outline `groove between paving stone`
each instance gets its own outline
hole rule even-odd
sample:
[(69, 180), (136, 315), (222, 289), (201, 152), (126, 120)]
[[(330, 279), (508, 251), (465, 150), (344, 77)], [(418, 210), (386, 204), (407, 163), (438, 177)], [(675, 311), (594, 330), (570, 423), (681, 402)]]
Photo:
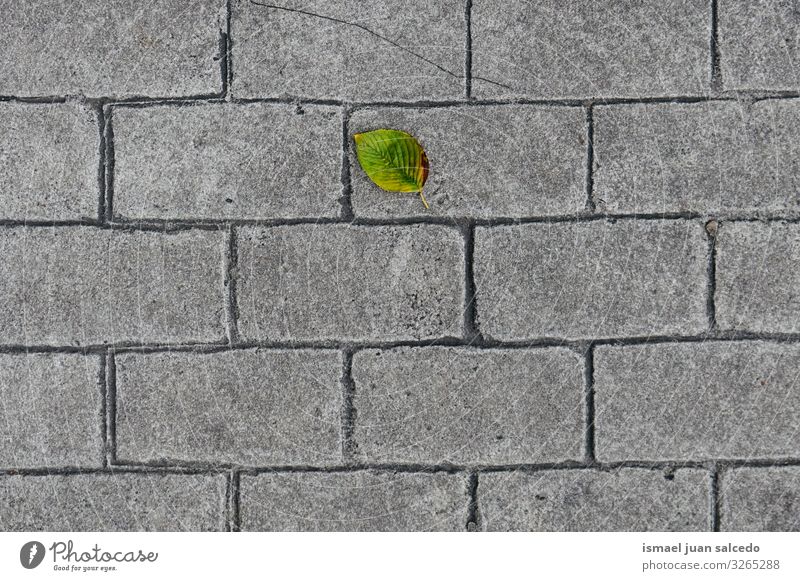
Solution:
[(29, 468), (21, 469), (8, 468), (0, 469), (0, 476), (23, 475), (33, 476), (89, 474), (147, 473), (204, 474), (229, 474), (233, 472), (242, 475), (256, 475), (270, 473), (337, 473), (371, 471), (381, 472), (474, 474), (508, 472), (534, 473), (559, 470), (580, 470), (606, 472), (626, 468), (634, 468), (666, 472), (689, 468), (706, 470), (710, 473), (732, 468), (764, 468), (800, 466), (800, 458), (782, 458), (778, 459), (717, 459), (698, 461), (620, 461), (590, 464), (583, 462), (569, 461), (549, 463), (492, 465), (488, 464), (463, 465), (449, 464), (371, 463), (328, 465), (299, 465), (248, 466), (194, 462), (155, 464), (118, 463), (105, 468), (63, 467)]
[(61, 346), (43, 345), (0, 345), (0, 353), (80, 353), (84, 354), (103, 353), (108, 349), (115, 353), (133, 353), (184, 352), (209, 353), (253, 349), (291, 350), (296, 349), (315, 350), (350, 350), (354, 352), (370, 349), (390, 349), (402, 347), (461, 347), (479, 349), (516, 349), (566, 347), (584, 354), (588, 340), (594, 346), (606, 345), (615, 346), (680, 343), (691, 343), (711, 341), (732, 342), (762, 341), (776, 343), (800, 343), (800, 333), (755, 333), (739, 331), (719, 331), (697, 335), (661, 335), (569, 340), (558, 338), (542, 338), (514, 341), (481, 340), (458, 338), (445, 338), (433, 340), (369, 341), (358, 342), (329, 340), (313, 341), (244, 341), (232, 345), (228, 342), (210, 343), (144, 344), (140, 342), (78, 346), (70, 345)]
[(110, 98), (88, 98), (78, 95), (62, 95), (38, 97), (24, 97), (9, 95), (0, 95), (0, 102), (13, 102), (35, 104), (63, 103), (71, 99), (78, 99), (89, 105), (99, 104), (112, 107), (190, 106), (202, 103), (233, 104), (268, 103), (290, 105), (309, 105), (348, 106), (354, 111), (367, 108), (437, 108), (466, 106), (527, 105), (578, 107), (603, 105), (655, 104), (742, 101), (756, 102), (764, 100), (788, 100), (800, 98), (800, 91), (723, 91), (718, 94), (703, 94), (680, 96), (624, 97), (596, 97), (584, 99), (532, 99), (520, 98), (498, 99), (475, 99), (400, 101), (365, 101), (334, 99), (318, 99), (303, 97), (232, 98), (227, 99), (221, 94), (195, 95), (168, 98), (150, 97), (132, 97), (120, 99)]
[(92, 219), (53, 221), (31, 220), (0, 220), (0, 228), (61, 228), (85, 226), (124, 231), (155, 231), (167, 234), (188, 230), (225, 230), (231, 227), (244, 226), (256, 226), (265, 228), (302, 225), (400, 226), (421, 225), (442, 225), (460, 229), (468, 225), (487, 227), (543, 223), (567, 223), (576, 224), (600, 221), (692, 221), (713, 219), (719, 222), (787, 223), (800, 223), (800, 216), (792, 213), (785, 215), (729, 214), (685, 212), (673, 213), (621, 214), (600, 213), (592, 214), (583, 213), (551, 216), (537, 216), (518, 218), (479, 218), (447, 217), (355, 218), (351, 220), (335, 218), (245, 219), (158, 220), (116, 220), (104, 222)]

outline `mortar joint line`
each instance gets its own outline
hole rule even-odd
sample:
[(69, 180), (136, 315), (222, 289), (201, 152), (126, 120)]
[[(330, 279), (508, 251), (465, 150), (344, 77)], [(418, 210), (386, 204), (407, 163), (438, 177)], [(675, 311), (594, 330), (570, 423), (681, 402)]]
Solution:
[(477, 291), (474, 273), (475, 231), (476, 226), (474, 220), (468, 220), (461, 225), (461, 230), (464, 242), (464, 290), (465, 298), (463, 326), (465, 339), (468, 345), (481, 346), (487, 344), (478, 326), (477, 303)]
[(719, 48), (718, 27), (718, 0), (710, 0), (710, 11), (709, 9), (710, 27), (709, 49), (710, 55), (710, 91), (712, 95), (720, 94), (723, 90), (721, 69), (721, 57)]
[(226, 514), (225, 521), (225, 528), (226, 532), (240, 532), (241, 528), (240, 517), (240, 471), (233, 469), (227, 474), (226, 483), (226, 503), (225, 510)]
[(109, 467), (113, 466), (116, 462), (117, 453), (116, 448), (117, 384), (116, 361), (116, 357), (112, 346), (105, 350), (104, 362), (105, 382), (104, 421), (105, 433), (104, 435), (105, 451), (105, 465)]
[(351, 347), (345, 347), (341, 350), (342, 356), (342, 373), (341, 377), (342, 395), (341, 428), (342, 438), (342, 458), (345, 465), (356, 463), (357, 445), (355, 437), (355, 424), (357, 420), (357, 411), (355, 405), (355, 392), (356, 388), (352, 373), (353, 358), (355, 350)]
[(592, 466), (598, 465), (596, 458), (596, 422), (595, 389), (594, 350), (594, 343), (589, 343), (586, 348), (584, 354), (584, 383), (585, 395), (584, 410), (585, 442), (584, 458), (587, 465)]
[(100, 427), (101, 449), (101, 463), (104, 469), (108, 469), (110, 464), (108, 452), (109, 448), (108, 435), (108, 388), (107, 365), (108, 355), (107, 352), (99, 355), (99, 363), (98, 380), (100, 391)]
[(232, 101), (232, 83), (233, 79), (232, 58), (232, 43), (231, 32), (232, 10), (231, 0), (225, 0), (225, 15), (224, 30), (221, 34), (221, 38), (220, 43), (222, 52), (220, 62), (222, 82), (222, 96), (225, 101)]
[(227, 339), (229, 346), (235, 346), (240, 340), (238, 325), (239, 316), (237, 288), (238, 270), (238, 234), (235, 226), (232, 225), (227, 228), (227, 242), (224, 254), (224, 268), (226, 319), (226, 323)]
[(339, 221), (346, 222), (353, 222), (355, 218), (354, 215), (352, 199), (352, 179), (350, 169), (350, 147), (349, 126), (351, 110), (350, 106), (345, 103), (341, 107), (342, 115), (342, 130), (341, 171), (340, 175), (341, 191), (341, 196), (339, 200), (341, 206)]
[(249, 475), (273, 473), (343, 473), (365, 471), (415, 473), (431, 474), (436, 473), (459, 474), (505, 473), (516, 472), (531, 474), (547, 471), (570, 470), (590, 470), (607, 472), (625, 468), (642, 469), (673, 473), (678, 470), (689, 469), (705, 470), (711, 474), (716, 468), (720, 473), (730, 468), (751, 468), (768, 469), (780, 467), (800, 467), (800, 458), (775, 458), (743, 459), (716, 459), (699, 461), (685, 460), (665, 460), (661, 461), (625, 460), (598, 463), (594, 465), (572, 460), (557, 462), (529, 464), (482, 464), (460, 465), (451, 464), (363, 463), (327, 465), (305, 465), (301, 464), (252, 466), (223, 464), (204, 462), (164, 462), (155, 463), (122, 461), (111, 464), (106, 468), (95, 468), (71, 466), (57, 466), (30, 468), (0, 468), (0, 476), (16, 475), (33, 476), (123, 473), (157, 473), (226, 475), (232, 472)]
[(478, 495), (479, 479), (479, 473), (475, 471), (468, 472), (467, 483), (467, 493), (468, 499), (466, 529), (468, 532), (479, 531), (481, 524)]
[(718, 462), (713, 462), (711, 468), (710, 504), (710, 516), (711, 532), (720, 532), (720, 496), (721, 468)]
[(706, 222), (705, 229), (708, 238), (706, 284), (706, 313), (709, 333), (714, 335), (718, 330), (716, 311), (716, 273), (717, 251), (717, 240), (719, 224), (717, 220), (712, 219)]
[(464, 81), (465, 99), (472, 100), (472, 22), (471, 18), (472, 14), (472, 0), (466, 0), (465, 7), (465, 48)]
[(104, 116), (104, 121), (103, 152), (102, 156), (103, 160), (104, 188), (103, 212), (99, 218), (101, 224), (112, 224), (114, 212), (113, 207), (114, 169), (115, 156), (114, 141), (113, 118), (113, 106), (103, 106)]
[(96, 115), (98, 126), (99, 135), (98, 146), (98, 175), (97, 179), (98, 187), (98, 206), (97, 211), (98, 221), (102, 222), (105, 218), (106, 212), (106, 153), (106, 114), (102, 104), (97, 103), (92, 105)]
[(592, 214), (596, 211), (596, 202), (594, 198), (594, 120), (594, 102), (589, 102), (586, 106), (586, 167), (585, 186), (586, 192), (585, 211)]

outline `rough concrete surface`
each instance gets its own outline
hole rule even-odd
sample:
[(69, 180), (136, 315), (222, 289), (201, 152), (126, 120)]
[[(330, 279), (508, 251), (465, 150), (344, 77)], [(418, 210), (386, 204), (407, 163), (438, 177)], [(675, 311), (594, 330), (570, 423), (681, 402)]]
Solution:
[(43, 220), (92, 218), (96, 216), (100, 195), (98, 186), (99, 140), (97, 117), (90, 108), (74, 103), (38, 105), (34, 104), (5, 102), (0, 104), (0, 160), (0, 220)]
[(768, 470), (761, 470), (750, 468), (738, 468), (726, 471), (721, 478), (721, 517), (720, 529), (726, 531), (800, 531), (800, 469), (796, 465)]
[(800, 58), (800, 13), (795, 2), (783, 0), (720, 0), (719, 5), (719, 47), (721, 55), (721, 69), (723, 86), (727, 89), (753, 89), (796, 90), (800, 82), (800, 70), (797, 65)]
[(594, 112), (594, 190), (596, 203), (612, 214), (640, 214), (692, 212), (783, 216), (800, 214), (800, 149), (796, 137), (800, 131), (800, 99), (779, 101), (769, 100), (754, 103), (720, 102), (639, 104), (597, 107)]
[(224, 336), (223, 239), (217, 232), (187, 231), (166, 235), (157, 232), (108, 230), (88, 227), (0, 229), (0, 255), (6, 257), (0, 265), (0, 325), (6, 342), (14, 344), (73, 346), (134, 342), (150, 343), (217, 340)]
[(622, 531), (645, 530), (670, 531), (708, 531), (710, 512), (708, 493), (710, 486), (708, 474), (702, 470), (681, 469), (673, 472), (635, 468), (622, 468), (606, 472), (587, 470), (544, 471), (536, 473), (493, 473), (482, 477), (478, 489), (478, 497), (481, 501), (481, 518), (484, 530), (495, 531)]
[(84, 95), (88, 97), (171, 97), (209, 95), (220, 92), (222, 88), (220, 69), (220, 40), (225, 8), (225, 0), (155, 0), (139, 7), (128, 0), (27, 0), (5, 3), (0, 31), (6, 46), (0, 61), (0, 95), (32, 97), (59, 95)]
[(702, 225), (694, 221), (643, 221), (622, 220), (493, 227), (479, 227), (476, 232), (474, 269), (477, 292), (477, 318), (480, 330), (488, 337), (506, 340), (521, 340), (549, 337), (569, 339), (699, 333), (705, 329), (706, 248)]
[(770, 223), (731, 223), (721, 225), (718, 235), (716, 285), (717, 307), (717, 322), (721, 328), (761, 332), (796, 333), (800, 331), (800, 224)]
[(583, 362), (576, 354), (565, 349), (519, 350), (484, 350), (457, 348), (401, 348), (388, 351), (370, 350), (357, 353), (353, 358), (354, 404), (358, 419), (354, 435), (361, 456), (367, 461), (384, 462), (479, 464), (504, 464), (582, 460), (584, 432), (581, 411), (584, 405)]
[(458, 98), (464, 87), (465, 8), (462, 0), (363, 0), (260, 2), (248, 0), (232, 0), (233, 61), (238, 62), (233, 90), (239, 98), (280, 97), (302, 97), (314, 99), (385, 100), (412, 101), (441, 98)]
[(797, 428), (797, 419), (800, 415), (800, 384), (797, 379), (800, 366), (800, 346), (763, 342), (710, 342), (699, 343), (665, 344), (597, 347), (594, 357), (595, 420), (597, 456), (601, 461), (644, 460), (706, 460), (716, 458), (776, 458), (793, 457), (800, 453), (800, 432)]
[(114, 214), (129, 219), (184, 219), (245, 218), (250, 219), (324, 217), (338, 216), (341, 209), (340, 157), (328, 155), (341, 144), (341, 115), (337, 108), (326, 107), (254, 104), (237, 107), (201, 104), (193, 107), (121, 108), (114, 113), (115, 154)]
[[(800, 149), (800, 12), (790, 0), (509, 0), (286, 0), (153, 0), (5, 1), (0, 22), (0, 343), (0, 530), (796, 530), (800, 460)], [(405, 129), (420, 140), (430, 160), (426, 210), (416, 193), (383, 192), (367, 179), (357, 159), (353, 134), (377, 128)]]
[(5, 531), (26, 530), (67, 531), (122, 530), (153, 531), (219, 531), (224, 529), (225, 517), (225, 479), (219, 475), (134, 473), (116, 472), (112, 474), (31, 475), (8, 475), (0, 479), (0, 496), (4, 499), (3, 510), (0, 514), (0, 528)]
[(342, 395), (340, 380), (342, 365), (340, 353), (332, 350), (262, 351), (243, 351), (203, 354), (181, 353), (126, 354), (116, 356), (117, 392), (116, 427), (117, 455), (121, 462), (212, 462), (242, 465), (297, 464), (340, 464), (343, 447), (340, 440)]
[(242, 500), (241, 526), (243, 531), (421, 531), (434, 530), (457, 531), (462, 529), (468, 506), (467, 481), (465, 477), (452, 474), (395, 473), (372, 471), (361, 471), (353, 473), (324, 473), (264, 474), (257, 476), (243, 476), (240, 484)]
[(243, 228), (239, 239), (238, 272), (238, 304), (241, 336), (253, 340), (275, 339), (282, 340), (405, 340), (460, 336), (463, 332), (464, 282), (463, 238), (457, 229), (436, 225), (358, 227), (339, 225), (304, 225), (269, 228)]
[(102, 466), (105, 451), (101, 434), (102, 412), (102, 394), (99, 356), (75, 354), (1, 354), (0, 359), (0, 392), (2, 399), (0, 410), (0, 468), (41, 468), (57, 465), (91, 467), (98, 468)]
[(492, 0), (473, 0), (471, 26), (474, 94), (479, 97), (588, 98), (606, 96), (638, 98), (659, 95), (693, 95), (707, 92), (709, 74), (708, 59), (710, 29), (708, 1), (702, 0), (642, 0), (573, 0), (566, 5), (558, 0), (497, 2)]

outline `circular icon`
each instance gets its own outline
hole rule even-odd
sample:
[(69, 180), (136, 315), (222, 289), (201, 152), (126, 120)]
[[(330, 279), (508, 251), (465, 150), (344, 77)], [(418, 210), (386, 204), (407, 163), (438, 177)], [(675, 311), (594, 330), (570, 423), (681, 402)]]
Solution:
[(45, 548), (43, 544), (37, 541), (30, 541), (23, 545), (20, 551), (20, 561), (23, 567), (27, 569), (34, 569), (41, 563), (45, 555)]

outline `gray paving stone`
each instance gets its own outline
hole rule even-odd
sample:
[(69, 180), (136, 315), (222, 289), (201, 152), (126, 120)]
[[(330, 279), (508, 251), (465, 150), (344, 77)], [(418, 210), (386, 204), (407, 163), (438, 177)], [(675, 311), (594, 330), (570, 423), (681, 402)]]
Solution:
[(796, 214), (800, 211), (800, 197), (791, 194), (800, 191), (800, 152), (796, 137), (800, 129), (800, 100), (767, 100), (748, 105), (735, 102), (677, 103), (601, 106), (594, 109), (594, 193), (596, 201), (612, 213), (705, 212), (709, 213)]
[(623, 468), (608, 472), (585, 470), (562, 470), (531, 473), (514, 472), (481, 474), (478, 488), (479, 510), (484, 529), (491, 531), (710, 531), (710, 481), (707, 471), (682, 468), (671, 474), (649, 469)]
[(0, 219), (17, 220), (54, 220), (96, 218), (99, 198), (98, 181), (99, 132), (95, 114), (89, 108), (76, 104), (35, 104), (0, 102), (0, 159)]
[(786, 467), (738, 468), (725, 471), (721, 478), (720, 531), (764, 531), (769, 532), (792, 531), (800, 531), (800, 466)]
[(800, 415), (800, 386), (797, 381), (797, 370), (800, 365), (800, 346), (759, 342), (709, 342), (685, 344), (661, 344), (596, 348), (594, 360), (597, 458), (602, 461), (633, 460), (697, 460), (721, 458), (778, 458), (798, 455), (800, 451), (800, 433), (797, 428), (797, 419)]
[(126, 0), (27, 0), (23, 2), (9, 2), (5, 7), (0, 29), (5, 45), (0, 65), (4, 73), (0, 80), (0, 95), (31, 96), (54, 96), (78, 94), (94, 97), (178, 97), (219, 92), (222, 87), (219, 56), (219, 41), (224, 8), (224, 0), (198, 0), (188, 4), (180, 0), (157, 0), (138, 8)]
[(462, 97), (464, 92), (464, 58), (466, 27), (463, 2), (459, 0), (362, 1), (358, 0), (310, 1), (288, 0), (279, 4), (287, 9), (267, 8), (245, 0), (232, 0), (232, 27), (234, 76), (233, 91), (237, 97), (302, 97), (320, 99), (375, 100), (418, 100)]
[(240, 507), (241, 529), (245, 531), (455, 531), (464, 530), (467, 517), (468, 498), (465, 478), (461, 475), (440, 473), (401, 473), (360, 471), (347, 473), (269, 473), (256, 476), (242, 475), (240, 487), (241, 501)]
[(0, 414), (0, 468), (73, 467), (102, 467), (104, 453), (103, 449), (101, 388), (99, 384), (100, 357), (68, 354), (2, 354), (0, 358), (0, 394), (2, 401)]
[(702, 94), (707, 92), (710, 73), (709, 59), (710, 13), (706, 0), (640, 1), (574, 0), (567, 5), (557, 0), (530, 2), (515, 0), (501, 3), (489, 0), (473, 0), (471, 21), (473, 78), (472, 95), (479, 97), (580, 98), (603, 97), (631, 97)]
[(720, 328), (770, 333), (790, 333), (800, 331), (800, 224), (732, 222), (720, 224), (717, 235), (716, 300), (716, 319)]
[(338, 351), (273, 351), (249, 350), (208, 354), (190, 353), (127, 354), (117, 356), (117, 456), (119, 462), (210, 462), (242, 465), (341, 464), (342, 360)]
[(129, 342), (152, 342), (219, 341), (224, 340), (223, 233), (207, 231), (185, 231), (176, 233), (119, 231), (89, 227), (23, 228), (0, 229), (0, 280), (0, 343), (58, 346)]
[(237, 284), (240, 332), (243, 338), (254, 340), (410, 340), (462, 335), (465, 298), (463, 240), (458, 229), (435, 225), (357, 227), (341, 225), (300, 225), (269, 228), (248, 227), (240, 229)]
[(619, 220), (575, 223), (529, 224), (476, 229), (474, 270), (477, 290), (477, 313), (480, 329), (485, 335), (496, 339), (519, 340), (547, 337), (571, 339), (699, 333), (706, 329), (705, 302), (707, 244), (701, 223), (684, 221), (646, 221)]
[(583, 108), (515, 106), (450, 107), (430, 109), (387, 108), (356, 111), (349, 120), (350, 134), (386, 127), (407, 131), (419, 139), (426, 151), (432, 169), (424, 191), (432, 209), (426, 210), (416, 195), (385, 192), (373, 184), (359, 166), (352, 137), (350, 156), (353, 207), (356, 215), (370, 217), (418, 216), (521, 217), (575, 213), (585, 208), (586, 122)]
[(342, 120), (338, 109), (327, 107), (252, 104), (242, 106), (224, 104), (186, 107), (119, 108), (114, 111), (114, 209), (116, 214), (130, 218), (187, 219), (198, 218), (231, 218), (254, 219), (309, 217), (335, 217), (340, 213)]
[(584, 412), (583, 359), (566, 349), (487, 350), (433, 347), (361, 351), (353, 356), (352, 374), (355, 384), (354, 406), (357, 416), (354, 437), (363, 458), (373, 462), (510, 464), (582, 460), (584, 436), (583, 424)]
[(225, 477), (221, 475), (164, 474), (142, 473), (116, 473), (112, 474), (91, 474), (24, 476), (0, 476), (0, 495), (4, 500), (0, 509), (0, 531), (219, 531), (224, 530)]
[(718, 34), (723, 88), (738, 90), (797, 90), (800, 86), (800, 13), (793, 0), (720, 0), (718, 10), (719, 17)]

